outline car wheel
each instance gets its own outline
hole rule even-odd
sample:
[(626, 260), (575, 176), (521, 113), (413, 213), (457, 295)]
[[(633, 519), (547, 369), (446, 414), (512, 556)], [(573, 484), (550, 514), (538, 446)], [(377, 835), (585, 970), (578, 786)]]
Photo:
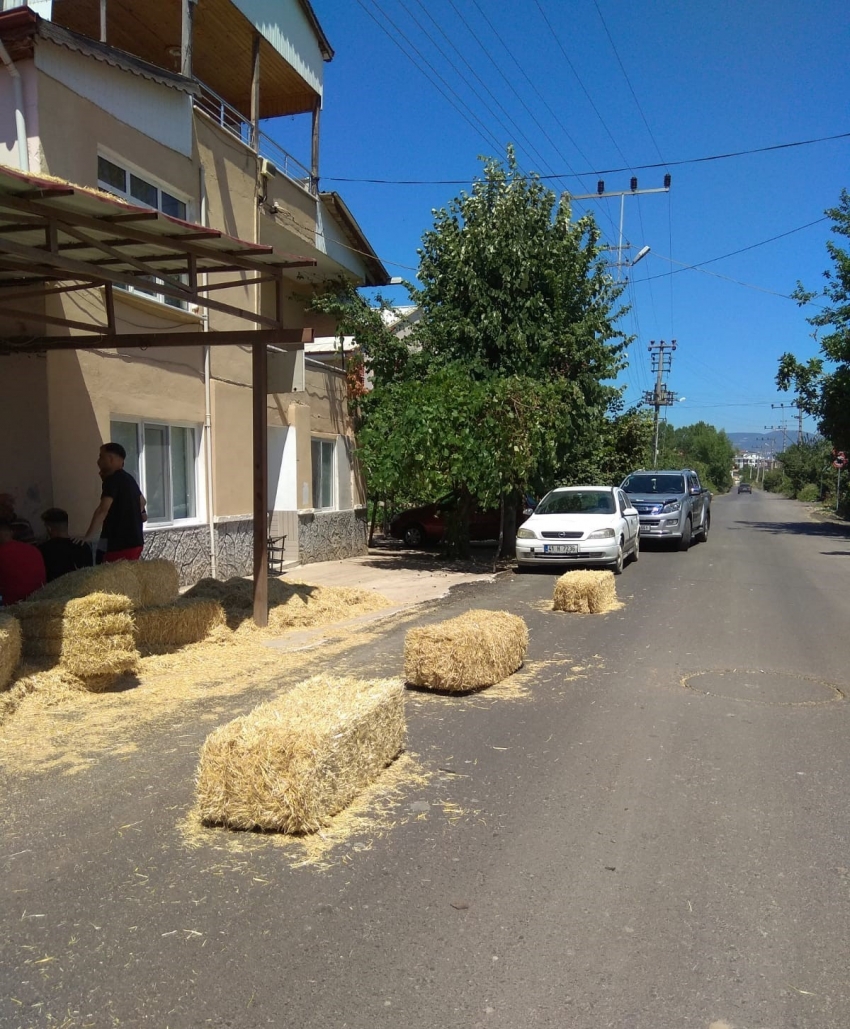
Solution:
[(623, 541), (621, 537), (616, 561), (612, 569), (614, 574), (618, 575), (622, 574), (625, 563)]
[(708, 535), (710, 528), (710, 514), (706, 512), (705, 520), (698, 535), (698, 538), (701, 543), (707, 542)]
[(635, 536), (635, 537), (631, 560), (636, 563), (639, 559), (640, 553), (640, 539), (639, 534)]
[(690, 518), (688, 518), (685, 524), (681, 538), (678, 544), (678, 550), (682, 552), (686, 552), (690, 549), (692, 532), (692, 522)]
[(403, 540), (406, 545), (410, 547), (418, 547), (422, 545), (425, 537), (423, 529), (418, 525), (411, 525), (403, 532)]

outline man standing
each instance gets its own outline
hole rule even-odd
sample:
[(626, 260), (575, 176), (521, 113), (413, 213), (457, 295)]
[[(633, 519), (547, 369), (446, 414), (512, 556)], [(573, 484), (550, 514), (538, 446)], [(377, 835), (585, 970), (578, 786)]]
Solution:
[(48, 538), (45, 542), (37, 544), (44, 560), (48, 582), (77, 569), (91, 566), (93, 562), (91, 545), (87, 543), (77, 543), (69, 537), (67, 512), (58, 508), (50, 508), (41, 515)]
[(0, 599), (3, 606), (9, 606), (27, 598), (33, 592), (45, 584), (45, 567), (41, 555), (35, 546), (15, 540), (13, 519), (0, 517)]
[(146, 502), (136, 481), (123, 467), (127, 452), (119, 443), (109, 442), (101, 446), (97, 463), (102, 481), (102, 496), (83, 539), (87, 541), (98, 539), (98, 533), (106, 542), (105, 562), (140, 559), (144, 543), (143, 524), (146, 519)]

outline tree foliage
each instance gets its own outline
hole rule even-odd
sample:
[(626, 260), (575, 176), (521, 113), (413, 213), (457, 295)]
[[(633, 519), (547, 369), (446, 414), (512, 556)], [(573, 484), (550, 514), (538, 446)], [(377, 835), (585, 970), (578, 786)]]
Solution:
[(727, 492), (732, 483), (731, 470), (734, 462), (735, 448), (723, 430), (719, 430), (703, 421), (676, 429), (665, 425), (659, 436), (659, 467), (690, 467), (697, 471), (704, 485), (716, 492)]
[(373, 495), (431, 499), (449, 492), (488, 507), (527, 491), (539, 493), (554, 483), (589, 476), (615, 480), (631, 466), (631, 456), (647, 444), (647, 417), (621, 410), (621, 393), (612, 382), (623, 365), (627, 338), (616, 327), (621, 289), (608, 274), (596, 225), (590, 216), (573, 221), (569, 207), (535, 177), (522, 175), (510, 150), (505, 163), (486, 161), (481, 179), (434, 215), (434, 225), (422, 237), (418, 288), (411, 288), (412, 299), (424, 311), (413, 336), (398, 340), (376, 314), (367, 315), (348, 290), (319, 300), (320, 309), (335, 316), (361, 340), (364, 366), (373, 388), (358, 399), (358, 451)]
[[(833, 267), (823, 272), (826, 284), (821, 291), (808, 291), (799, 282), (794, 297), (802, 307), (818, 299), (824, 305), (822, 310), (806, 320), (817, 330), (828, 330), (819, 338), (823, 360), (815, 358), (803, 365), (788, 353), (781, 355), (776, 384), (783, 390), (793, 389), (804, 410), (818, 417), (820, 432), (840, 449), (850, 450), (850, 252), (839, 242), (828, 240), (825, 245)], [(838, 206), (824, 212), (833, 220), (832, 231), (839, 237), (850, 238), (850, 194), (846, 189), (841, 192)]]

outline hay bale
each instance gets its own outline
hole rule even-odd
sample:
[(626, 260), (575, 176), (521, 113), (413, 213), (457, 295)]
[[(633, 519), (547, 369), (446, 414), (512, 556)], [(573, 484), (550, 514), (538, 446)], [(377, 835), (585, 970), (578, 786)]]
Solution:
[(134, 567), (138, 562), (121, 561), (73, 571), (54, 580), (35, 592), (28, 600), (35, 602), (51, 600), (64, 601), (86, 597), (92, 594), (116, 594), (128, 598), (134, 606), (141, 606), (142, 589), (139, 577), (134, 571)]
[(22, 647), (22, 637), (20, 623), (14, 616), (6, 613), (0, 613), (0, 691), (9, 686), (21, 657)]
[(528, 647), (528, 629), (523, 619), (503, 611), (473, 610), (460, 616), (435, 625), (411, 629), (406, 633), (404, 651), (405, 677), (410, 684), (429, 688), (461, 692), (496, 684), (521, 667)]
[(139, 645), (147, 647), (178, 647), (204, 640), (217, 627), (225, 624), (225, 612), (219, 601), (196, 598), (183, 598), (170, 605), (138, 610), (134, 613), (136, 639)]
[(141, 594), (137, 606), (144, 608), (166, 606), (175, 602), (179, 596), (179, 574), (176, 566), (173, 562), (163, 559), (153, 559), (127, 563), (138, 580)]
[(361, 681), (354, 679), (317, 676), (298, 684), (293, 690), (212, 732), (201, 750), (196, 789), (200, 814), (205, 822), (244, 830), (261, 829), (301, 834), (318, 830), (353, 801), (404, 748), (405, 729), (403, 684), (398, 680)]
[(614, 574), (607, 570), (576, 570), (565, 573), (555, 583), (553, 603), (553, 609), (557, 611), (584, 613), (603, 613), (612, 609), (617, 603)]
[(55, 656), (68, 672), (84, 680), (93, 680), (90, 688), (103, 689), (111, 678), (136, 669), (139, 656), (135, 643), (132, 605), (129, 598), (116, 593), (97, 593), (68, 600), (27, 601), (19, 606), (24, 652), (29, 657)]

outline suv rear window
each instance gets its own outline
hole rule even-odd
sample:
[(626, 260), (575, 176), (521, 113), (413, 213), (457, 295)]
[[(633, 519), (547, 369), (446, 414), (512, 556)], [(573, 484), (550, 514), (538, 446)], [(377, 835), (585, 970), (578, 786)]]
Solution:
[(629, 494), (685, 494), (684, 480), (682, 475), (674, 474), (663, 474), (641, 473), (628, 476), (621, 487)]

